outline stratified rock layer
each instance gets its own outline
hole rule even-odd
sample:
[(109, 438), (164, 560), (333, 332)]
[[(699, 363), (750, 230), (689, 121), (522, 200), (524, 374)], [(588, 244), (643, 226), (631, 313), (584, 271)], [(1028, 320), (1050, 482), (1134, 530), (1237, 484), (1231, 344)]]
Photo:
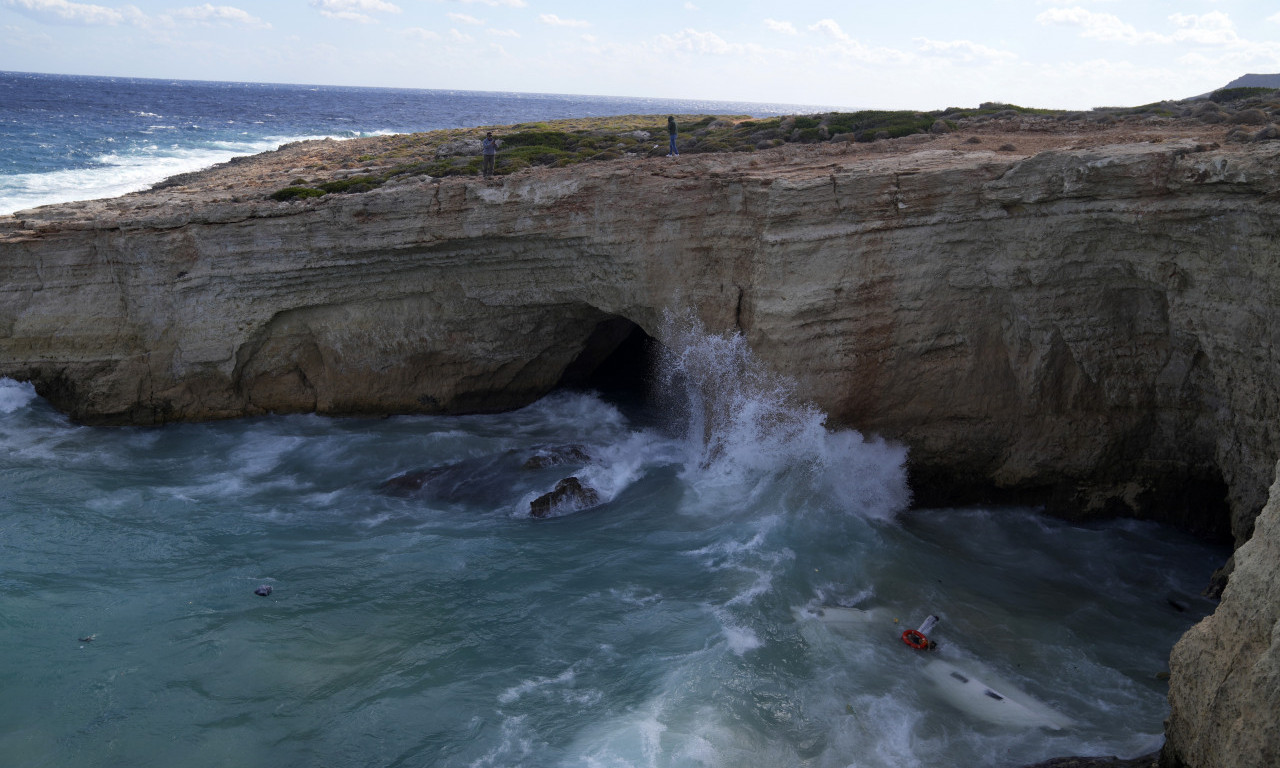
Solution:
[[(459, 180), (413, 182), (370, 192), (285, 203), (182, 188), (30, 211), (0, 224), (0, 374), (30, 380), (52, 403), (88, 423), (148, 423), (295, 411), (331, 413), (448, 412), (506, 409), (527, 403), (552, 389), (608, 323), (624, 317), (658, 337), (664, 309), (694, 306), (711, 331), (740, 330), (763, 361), (799, 379), (802, 391), (841, 423), (907, 442), (918, 492), (1004, 489), (1087, 512), (1161, 513), (1192, 528), (1247, 539), (1277, 454), (1276, 323), (1277, 146), (1206, 149), (1186, 141), (1047, 152), (1026, 159), (984, 151), (919, 151), (890, 156), (845, 155), (830, 148), (679, 161), (627, 161), (512, 176), (491, 184)], [(1228, 491), (1234, 517), (1222, 514)]]
[(1221, 768), (1267, 768), (1280, 765), (1280, 528), (1280, 478), (1272, 487), (1270, 500), (1258, 518), (1254, 536), (1236, 551), (1236, 567), (1216, 612), (1191, 629), (1175, 647), (1171, 657), (1171, 713), (1162, 765), (1171, 768), (1185, 766)]
[[(1059, 509), (1155, 516), (1207, 533), (1249, 540), (1280, 452), (1280, 371), (1275, 352), (1280, 292), (1280, 146), (1273, 142), (1226, 148), (1178, 140), (1050, 151), (1030, 157), (950, 148), (879, 156), (826, 147), (742, 155), (614, 162), (519, 174), (488, 184), (465, 180), (413, 181), (364, 193), (277, 204), (253, 189), (243, 194), (185, 185), (119, 199), (39, 209), (0, 221), (0, 375), (29, 380), (55, 405), (89, 423), (148, 423), (293, 411), (333, 413), (454, 412), (511, 408), (530, 402), (609, 352), (627, 320), (661, 340), (663, 311), (693, 306), (710, 331), (741, 331), (763, 362), (799, 380), (800, 391), (830, 413), (831, 420), (907, 443), (916, 492), (973, 490), (1047, 499)], [(1275, 744), (1275, 628), (1257, 606), (1276, 606), (1276, 528), (1269, 517), (1242, 555), (1221, 614), (1191, 633), (1175, 660), (1169, 758), (1197, 768), (1265, 763), (1224, 762), (1224, 752)]]

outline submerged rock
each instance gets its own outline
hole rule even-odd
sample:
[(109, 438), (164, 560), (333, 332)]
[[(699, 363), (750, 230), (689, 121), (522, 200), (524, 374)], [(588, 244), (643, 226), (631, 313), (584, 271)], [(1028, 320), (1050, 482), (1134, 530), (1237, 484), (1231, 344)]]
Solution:
[(521, 465), (526, 469), (540, 469), (567, 464), (584, 464), (590, 461), (590, 457), (581, 446), (575, 445), (540, 447)]
[(541, 519), (557, 514), (563, 514), (588, 508), (599, 504), (601, 500), (598, 492), (589, 486), (584, 486), (576, 476), (570, 476), (559, 481), (553, 490), (533, 500), (530, 504), (530, 516)]
[(271, 595), (274, 589), (269, 585), (265, 585), (261, 585), (254, 590), (254, 595), (265, 597)]
[(416, 497), (450, 503), (460, 503), (483, 508), (490, 508), (509, 505), (513, 496), (512, 480), (521, 468), (521, 453), (514, 451), (503, 451), (496, 453), (403, 473), (384, 482), (380, 487), (381, 491), (393, 496)]
[(432, 481), (443, 476), (459, 465), (453, 464), (448, 464), (421, 470), (415, 470), (398, 475), (386, 481), (380, 486), (380, 490), (395, 495), (409, 495), (420, 491)]

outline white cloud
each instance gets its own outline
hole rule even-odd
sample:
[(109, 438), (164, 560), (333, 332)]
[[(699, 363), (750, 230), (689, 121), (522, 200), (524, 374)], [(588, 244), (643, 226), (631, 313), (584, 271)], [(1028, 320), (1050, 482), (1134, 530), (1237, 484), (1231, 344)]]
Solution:
[(219, 24), (244, 26), (248, 27), (270, 29), (271, 25), (241, 9), (229, 6), (215, 6), (207, 3), (203, 5), (178, 9), (168, 14), (171, 18), (208, 25)]
[(6, 0), (6, 4), (43, 21), (82, 25), (115, 25), (125, 21), (125, 15), (119, 10), (98, 5), (70, 2), (66, 0)]
[[(1167, 17), (1175, 28), (1172, 34), (1140, 31), (1113, 15), (1094, 13), (1078, 7), (1063, 9), (1051, 9), (1040, 14), (1036, 20), (1042, 24), (1056, 24), (1079, 27), (1083, 37), (1110, 42), (1120, 42), (1130, 44), (1187, 44), (1218, 47), (1231, 50), (1262, 52), (1274, 50), (1274, 45), (1267, 43), (1255, 43), (1241, 38), (1237, 33), (1233, 23), (1227, 14), (1217, 11), (1198, 15), (1177, 13)], [(1280, 13), (1275, 18), (1280, 19)]]
[(465, 4), (477, 3), (493, 7), (497, 7), (501, 6), (515, 8), (520, 8), (527, 7), (527, 2), (524, 0), (457, 0)]
[(468, 44), (474, 42), (474, 37), (465, 33), (463, 33), (456, 29), (451, 28), (449, 32), (450, 41), (459, 44)]
[(582, 20), (570, 19), (561, 19), (557, 14), (539, 14), (539, 20), (541, 23), (553, 26), (558, 26), (584, 28), (591, 26), (590, 22)]
[(400, 13), (401, 9), (397, 6), (384, 0), (310, 0), (310, 5), (320, 10), (321, 14), (329, 18), (364, 23), (370, 23), (376, 20), (368, 14), (377, 12), (394, 13)]
[(1220, 11), (1201, 15), (1175, 14), (1169, 17), (1178, 29), (1172, 37), (1177, 42), (1190, 42), (1208, 45), (1233, 45), (1241, 42), (1229, 17)]
[(522, 37), (515, 29), (497, 29), (491, 28), (486, 31), (491, 35), (500, 37), (519, 38)]
[(400, 30), (399, 34), (404, 37), (421, 41), (435, 41), (441, 39), (440, 33), (420, 27), (411, 27)]
[(837, 22), (831, 19), (824, 19), (808, 27), (812, 31), (819, 31), (833, 38), (842, 42), (849, 42), (853, 39), (841, 29)]
[(691, 2), (686, 1), (683, 6), (685, 10), (690, 11), (699, 11), (700, 9), (698, 6)]
[(1168, 40), (1157, 33), (1141, 32), (1112, 14), (1096, 13), (1080, 7), (1047, 9), (1036, 17), (1036, 21), (1043, 25), (1058, 25), (1079, 27), (1083, 37), (1109, 42), (1122, 42), (1132, 44), (1147, 42), (1163, 42)]
[(472, 16), (466, 14), (450, 12), (450, 13), (445, 14), (451, 19), (459, 23), (475, 25), (485, 25), (484, 21)]
[(944, 54), (953, 61), (967, 62), (1008, 63), (1018, 58), (1017, 53), (995, 49), (981, 44), (966, 40), (952, 41), (938, 41), (917, 37), (915, 41), (923, 52)]
[(661, 34), (657, 37), (659, 49), (692, 53), (717, 55), (738, 54), (744, 51), (743, 46), (729, 43), (719, 36), (712, 32), (701, 32), (691, 29), (686, 29), (674, 35)]
[(788, 21), (780, 21), (769, 18), (765, 18), (763, 23), (773, 31), (790, 35), (797, 35), (798, 31), (792, 23)]

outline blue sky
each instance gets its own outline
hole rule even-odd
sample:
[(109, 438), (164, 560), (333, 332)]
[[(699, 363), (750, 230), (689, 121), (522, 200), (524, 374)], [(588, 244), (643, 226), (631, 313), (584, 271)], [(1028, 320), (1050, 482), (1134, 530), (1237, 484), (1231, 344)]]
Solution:
[(1205, 93), (1247, 72), (1280, 73), (1280, 2), (1252, 0), (1039, 0), (758, 2), (754, 0), (650, 0), (641, 3), (598, 0), (222, 0), (202, 4), (186, 0), (94, 0), (0, 0), (0, 70), (142, 77), (718, 99), (857, 107), (933, 109), (995, 101), (1054, 108), (1136, 105)]

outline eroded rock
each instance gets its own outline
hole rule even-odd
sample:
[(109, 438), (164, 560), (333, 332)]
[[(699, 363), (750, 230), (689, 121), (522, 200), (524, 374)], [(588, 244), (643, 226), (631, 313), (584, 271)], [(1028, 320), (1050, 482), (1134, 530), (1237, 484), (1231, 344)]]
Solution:
[(1216, 611), (1189, 630), (1173, 649), (1170, 660), (1170, 713), (1161, 765), (1165, 768), (1257, 768), (1280, 765), (1280, 597), (1280, 473), (1265, 508), (1258, 517), (1252, 538), (1238, 549), (1234, 555), (1235, 567)]
[(594, 489), (583, 484), (577, 476), (570, 476), (559, 481), (553, 490), (533, 500), (530, 504), (530, 515), (538, 519), (571, 513), (598, 505), (601, 499), (599, 493)]
[(562, 446), (548, 446), (535, 450), (533, 454), (526, 459), (522, 466), (526, 469), (540, 469), (567, 464), (587, 464), (591, 459), (582, 446), (574, 445), (564, 445)]

